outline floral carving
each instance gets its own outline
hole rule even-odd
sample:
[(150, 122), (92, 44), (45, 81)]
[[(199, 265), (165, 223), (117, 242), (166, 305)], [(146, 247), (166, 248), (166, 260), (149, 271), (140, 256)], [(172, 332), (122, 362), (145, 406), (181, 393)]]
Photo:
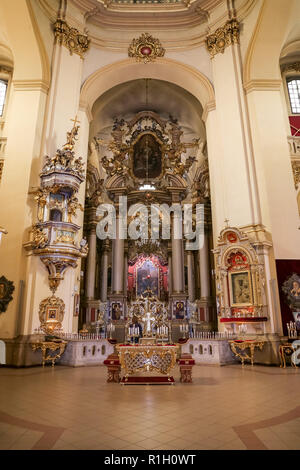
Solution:
[(226, 47), (235, 43), (239, 43), (240, 27), (238, 21), (234, 18), (226, 22), (226, 23), (223, 27), (219, 28), (212, 34), (207, 36), (206, 41), (206, 45), (209, 52), (213, 58), (217, 53), (224, 53)]

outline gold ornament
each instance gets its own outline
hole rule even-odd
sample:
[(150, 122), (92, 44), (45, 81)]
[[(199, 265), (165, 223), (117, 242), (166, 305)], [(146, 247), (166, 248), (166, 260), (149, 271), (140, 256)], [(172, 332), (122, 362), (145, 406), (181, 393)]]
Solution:
[(47, 233), (45, 233), (43, 229), (36, 226), (33, 229), (32, 234), (33, 232), (33, 240), (34, 248), (44, 248), (48, 242), (48, 237)]
[(209, 52), (213, 58), (217, 53), (224, 53), (226, 47), (235, 43), (239, 43), (240, 27), (238, 21), (234, 18), (226, 22), (226, 23), (223, 27), (219, 28), (212, 34), (207, 36), (206, 41), (206, 45)]
[(133, 39), (129, 47), (128, 52), (128, 57), (135, 57), (137, 61), (147, 63), (153, 61), (158, 57), (163, 57), (165, 54), (165, 50), (160, 43), (159, 39), (154, 38), (148, 33), (144, 33), (137, 39)]
[(41, 329), (48, 334), (52, 334), (55, 330), (59, 330), (62, 326), (62, 322), (64, 317), (65, 305), (62, 299), (59, 298), (53, 295), (41, 301), (39, 307), (39, 317), (41, 324)]
[(58, 19), (54, 24), (54, 31), (55, 39), (59, 44), (63, 45), (69, 49), (70, 54), (76, 53), (82, 58), (89, 48), (90, 40), (86, 33), (81, 33), (76, 29), (69, 26), (63, 19)]

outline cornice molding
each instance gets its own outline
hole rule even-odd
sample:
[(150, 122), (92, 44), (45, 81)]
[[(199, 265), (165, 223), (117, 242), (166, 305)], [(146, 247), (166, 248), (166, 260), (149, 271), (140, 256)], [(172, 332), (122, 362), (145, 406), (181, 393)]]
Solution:
[(41, 80), (34, 80), (28, 79), (30, 80), (12, 80), (12, 84), (15, 90), (18, 91), (42, 91), (46, 93), (48, 92), (49, 88), (49, 84), (47, 81)]
[(251, 80), (244, 84), (244, 89), (247, 94), (253, 91), (271, 91), (280, 90), (280, 89), (282, 85), (282, 80), (278, 79), (259, 79), (255, 80)]
[[(197, 0), (184, 11), (168, 11), (159, 13), (156, 8), (160, 5), (154, 5), (153, 7), (157, 13), (149, 12), (135, 13), (137, 7), (134, 5), (134, 11), (124, 13), (122, 5), (119, 12), (108, 10), (99, 2), (95, 0), (68, 0), (78, 10), (78, 14), (75, 18), (74, 8), (67, 16), (68, 24), (81, 30), (87, 26), (91, 45), (100, 49), (110, 50), (116, 52), (127, 52), (128, 44), (134, 35), (142, 34), (145, 30), (158, 37), (160, 31), (164, 32), (163, 43), (168, 52), (182, 51), (203, 46), (205, 42), (208, 30), (208, 21), (210, 30), (214, 30), (228, 19), (227, 7), (211, 22), (210, 13), (225, 0)], [(249, 15), (258, 0), (243, 0), (237, 9), (237, 17), (240, 22)], [(57, 12), (53, 7), (51, 0), (36, 0), (52, 23), (56, 20)], [(178, 30), (186, 33), (179, 37)], [(83, 16), (80, 24), (80, 16)], [(114, 36), (110, 33), (114, 31)]]
[(208, 102), (205, 106), (203, 110), (202, 119), (205, 123), (206, 122), (209, 112), (215, 110), (216, 108), (216, 104), (215, 100)]

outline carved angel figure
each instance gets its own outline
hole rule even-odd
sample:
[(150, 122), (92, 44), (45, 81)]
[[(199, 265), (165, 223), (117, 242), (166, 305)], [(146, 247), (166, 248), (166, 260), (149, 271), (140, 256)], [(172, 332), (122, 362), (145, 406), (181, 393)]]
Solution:
[(35, 226), (32, 232), (33, 234), (33, 238), (34, 248), (44, 248), (48, 242), (48, 235), (41, 229)]
[(42, 188), (44, 189), (39, 188), (38, 189), (34, 194), (34, 198), (38, 203), (39, 207), (38, 208), (38, 219), (41, 223), (43, 220), (44, 208), (47, 202), (47, 198), (49, 194), (49, 193), (48, 189)]
[(76, 139), (76, 138), (78, 134), (78, 130), (80, 126), (75, 126), (75, 124), (71, 131), (67, 132), (67, 142), (63, 147), (64, 150), (73, 150), (75, 143), (78, 139)]
[(78, 208), (82, 211), (84, 210), (82, 205), (78, 202), (78, 198), (74, 196), (73, 196), (69, 199), (68, 204), (67, 210), (68, 216), (68, 222), (71, 223), (72, 223), (72, 216), (76, 216), (76, 212)]

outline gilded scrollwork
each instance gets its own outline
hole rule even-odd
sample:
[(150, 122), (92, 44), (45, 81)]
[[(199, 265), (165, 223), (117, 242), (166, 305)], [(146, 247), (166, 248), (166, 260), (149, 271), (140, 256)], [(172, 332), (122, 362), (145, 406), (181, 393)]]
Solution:
[(59, 18), (58, 18), (53, 26), (54, 30), (55, 39), (58, 43), (67, 47), (71, 55), (74, 53), (79, 55), (82, 59), (88, 50), (90, 45), (90, 40), (85, 32), (81, 33), (75, 28), (70, 27), (67, 22)]
[(82, 205), (79, 203), (78, 198), (73, 195), (68, 201), (67, 205), (68, 221), (70, 223), (72, 223), (72, 216), (76, 216), (77, 209), (79, 209), (82, 211), (84, 210)]
[(219, 53), (224, 53), (226, 47), (233, 44), (239, 43), (240, 31), (240, 26), (238, 21), (234, 18), (226, 22), (224, 26), (217, 29), (214, 33), (207, 36), (206, 41), (206, 45), (209, 52), (212, 57)]
[(53, 295), (41, 301), (39, 307), (39, 316), (41, 327), (45, 332), (49, 334), (53, 333), (53, 331), (61, 329), (64, 316), (65, 306), (64, 301), (53, 294)]
[(134, 57), (138, 61), (146, 63), (153, 61), (158, 57), (163, 57), (165, 54), (165, 50), (162, 46), (158, 38), (154, 38), (148, 33), (143, 33), (139, 38), (133, 39), (128, 49), (128, 57)]
[(191, 167), (196, 160), (196, 157), (191, 155), (184, 157), (188, 148), (199, 148), (200, 144), (198, 139), (194, 139), (194, 141), (189, 143), (183, 143), (181, 139), (183, 132), (177, 120), (170, 116), (168, 120), (163, 120), (153, 112), (145, 111), (147, 112), (141, 112), (130, 122), (126, 122), (122, 119), (116, 119), (114, 125), (112, 133), (112, 140), (108, 142), (99, 137), (96, 137), (96, 142), (101, 145), (105, 145), (110, 154), (102, 156), (101, 163), (109, 177), (120, 175), (129, 177), (139, 186), (141, 180), (152, 180), (159, 184), (163, 174), (167, 170), (173, 174), (182, 177), (188, 173)]
[(33, 245), (34, 249), (38, 249), (43, 248), (48, 244), (48, 235), (46, 231), (42, 228), (37, 226), (34, 226), (32, 232), (32, 237)]

